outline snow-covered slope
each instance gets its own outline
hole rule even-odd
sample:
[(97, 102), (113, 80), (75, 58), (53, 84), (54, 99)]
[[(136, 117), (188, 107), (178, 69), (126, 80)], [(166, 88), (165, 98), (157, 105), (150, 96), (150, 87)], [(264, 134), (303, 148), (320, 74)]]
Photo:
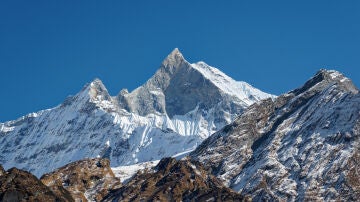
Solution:
[(357, 201), (360, 196), (360, 106), (360, 95), (358, 90), (349, 79), (336, 71), (330, 70), (321, 70), (300, 88), (280, 96), (273, 100), (269, 99), (261, 101), (249, 107), (232, 123), (226, 126), (203, 142), (191, 155), (195, 159), (200, 161), (211, 167), (213, 172), (229, 186), (245, 195), (251, 195), (254, 201), (264, 200), (295, 201), (327, 201), (331, 200), (340, 201)]
[(158, 164), (160, 160), (155, 160), (157, 161), (152, 161), (135, 164), (131, 165), (115, 167), (111, 168), (116, 177), (118, 177), (121, 181), (123, 183), (127, 183), (128, 180), (135, 175), (138, 171), (148, 169), (152, 169)]
[[(269, 94), (263, 92), (253, 87), (246, 82), (236, 81), (225, 74), (218, 69), (214, 67), (212, 67), (201, 61), (197, 63), (192, 64), (193, 67), (200, 72), (220, 89), (224, 92), (228, 94), (236, 97), (240, 100), (244, 101), (247, 105), (251, 105), (254, 101), (258, 101), (267, 98), (269, 98)], [(276, 96), (271, 96), (274, 98)]]
[(30, 171), (38, 176), (68, 163), (88, 157), (105, 157), (110, 158), (112, 167), (130, 165), (143, 162), (159, 160), (163, 157), (186, 153), (192, 150), (211, 134), (230, 122), (252, 103), (266, 97), (273, 97), (256, 89), (245, 83), (236, 82), (218, 70), (208, 66), (204, 63), (191, 64), (186, 61), (177, 48), (164, 61), (157, 72), (143, 85), (131, 92), (123, 89), (117, 96), (111, 97), (102, 82), (98, 78), (88, 84), (76, 95), (68, 98), (61, 104), (55, 108), (30, 114), (13, 121), (0, 124), (0, 163), (6, 168), (15, 166)]

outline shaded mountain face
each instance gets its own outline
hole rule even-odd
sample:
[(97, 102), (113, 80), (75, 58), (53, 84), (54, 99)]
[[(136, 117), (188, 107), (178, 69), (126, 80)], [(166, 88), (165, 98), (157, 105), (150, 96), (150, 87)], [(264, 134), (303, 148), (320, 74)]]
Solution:
[(201, 164), (201, 163), (187, 159), (181, 160), (177, 160), (173, 158), (163, 158), (154, 169), (149, 169), (140, 171), (126, 184), (122, 187), (111, 192), (103, 201), (245, 201), (250, 200), (250, 198), (246, 198), (226, 187), (214, 176), (208, 173)]
[[(224, 112), (226, 110), (232, 114), (237, 114), (247, 106), (258, 100), (271, 96), (258, 90), (243, 82), (236, 82), (218, 70), (209, 66), (202, 62), (191, 64), (186, 61), (177, 48), (163, 61), (159, 70), (142, 86), (129, 93), (123, 92), (119, 94), (118, 98), (120, 105), (129, 110), (143, 116), (153, 113), (165, 113), (171, 118), (176, 115), (183, 115), (197, 108), (205, 112), (219, 104), (226, 108), (217, 107), (217, 109)], [(240, 91), (236, 93), (230, 91), (234, 89)], [(244, 89), (236, 89), (236, 87)]]
[(64, 190), (70, 193), (71, 197), (77, 201), (100, 201), (108, 194), (110, 190), (115, 189), (121, 186), (120, 179), (116, 178), (113, 173), (110, 167), (110, 163), (108, 159), (101, 159), (97, 158), (95, 159), (87, 159), (79, 161), (74, 162), (64, 166), (50, 173), (43, 175), (40, 180), (54, 192), (58, 195), (63, 195)]
[(129, 93), (124, 89), (117, 96), (111, 97), (106, 88), (100, 80), (96, 79), (85, 87), (76, 95), (68, 98), (60, 105), (54, 108), (27, 115), (16, 120), (0, 124), (0, 162), (5, 168), (16, 167), (30, 171), (38, 176), (51, 171), (68, 163), (88, 157), (102, 157), (110, 159), (112, 166), (121, 166), (150, 161), (159, 160), (163, 157), (189, 153), (206, 138), (211, 134), (228, 124), (246, 108), (255, 101), (273, 96), (262, 92), (246, 83), (235, 81), (217, 69), (209, 66), (202, 62), (192, 64), (188, 63), (176, 48), (163, 62), (157, 72), (142, 86)]
[(233, 189), (244, 195), (250, 194), (255, 201), (262, 200), (335, 200), (356, 201), (360, 196), (359, 176), (360, 166), (359, 162), (360, 134), (360, 96), (357, 89), (348, 78), (335, 71), (321, 70), (300, 88), (280, 96), (274, 100), (268, 99), (257, 103), (251, 106), (232, 123), (226, 126), (203, 142), (191, 155), (193, 159), (198, 160), (210, 167), (211, 172)]
[(59, 195), (53, 192), (32, 174), (26, 171), (20, 170), (16, 168), (12, 168), (6, 171), (0, 166), (0, 201), (6, 202), (19, 201), (37, 201), (50, 202), (75, 201), (71, 197), (69, 193), (65, 190)]

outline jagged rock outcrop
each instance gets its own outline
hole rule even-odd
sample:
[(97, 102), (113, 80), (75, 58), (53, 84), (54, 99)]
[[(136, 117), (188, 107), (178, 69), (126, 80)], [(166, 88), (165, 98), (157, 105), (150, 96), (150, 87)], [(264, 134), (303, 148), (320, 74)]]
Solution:
[(98, 78), (88, 84), (77, 94), (68, 98), (60, 105), (54, 108), (27, 115), (16, 120), (0, 124), (0, 162), (5, 168), (16, 167), (30, 171), (38, 177), (68, 163), (88, 157), (105, 157), (110, 159), (113, 167), (130, 165), (143, 162), (158, 160), (164, 157), (187, 153), (191, 151), (211, 134), (228, 124), (247, 107), (254, 102), (273, 95), (266, 94), (244, 82), (235, 81), (217, 69), (209, 66), (203, 62), (191, 64), (185, 60), (179, 50), (175, 49), (163, 62), (157, 72), (142, 86), (131, 92), (123, 89), (118, 96), (111, 97), (104, 85)]
[(69, 192), (75, 201), (100, 201), (108, 194), (110, 190), (115, 189), (121, 186), (120, 179), (116, 178), (113, 173), (110, 167), (110, 163), (108, 159), (87, 159), (71, 163), (52, 172), (47, 174), (43, 175), (40, 180), (46, 185), (51, 188), (51, 190), (61, 196), (65, 190)]
[(30, 173), (26, 171), (20, 170), (16, 168), (12, 168), (5, 172), (0, 165), (0, 201), (5, 202), (28, 201), (51, 202), (68, 202), (74, 201), (68, 192), (65, 190), (59, 195), (53, 192), (38, 179)]
[(5, 172), (4, 168), (0, 165), (0, 176), (4, 175), (5, 173)]
[(187, 159), (181, 160), (177, 160), (173, 158), (163, 158), (153, 170), (149, 169), (140, 171), (126, 184), (122, 187), (116, 190), (113, 190), (103, 201), (250, 201), (251, 199), (243, 196), (226, 187), (214, 176), (208, 173), (201, 164), (201, 163)]
[(212, 173), (225, 182), (228, 186), (244, 195), (249, 194), (256, 201), (260, 200), (281, 201), (334, 200), (355, 201), (359, 199), (359, 180), (358, 175), (360, 167), (359, 161), (360, 131), (360, 95), (357, 89), (350, 80), (338, 72), (330, 70), (321, 70), (300, 88), (280, 96), (274, 100), (268, 99), (252, 105), (239, 117), (235, 121), (207, 139), (191, 154), (192, 158), (198, 160), (211, 167)]

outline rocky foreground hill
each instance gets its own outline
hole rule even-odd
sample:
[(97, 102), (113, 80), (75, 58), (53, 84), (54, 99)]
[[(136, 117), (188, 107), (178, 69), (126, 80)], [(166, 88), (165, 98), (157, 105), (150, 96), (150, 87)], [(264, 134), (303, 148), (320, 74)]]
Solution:
[(177, 160), (173, 158), (163, 158), (155, 168), (138, 172), (127, 184), (120, 188), (112, 191), (105, 199), (105, 201), (249, 201), (251, 197), (245, 197), (224, 186), (220, 180), (206, 170), (201, 163), (186, 158), (182, 160)]
[(58, 195), (62, 195), (63, 190), (67, 190), (70, 194), (73, 199), (77, 201), (100, 201), (108, 194), (110, 190), (121, 187), (120, 179), (115, 176), (112, 171), (110, 167), (110, 161), (107, 159), (87, 159), (85, 160), (77, 161), (64, 166), (50, 173), (43, 175), (40, 179), (42, 183), (49, 187), (52, 191)]
[(74, 201), (69, 192), (65, 189), (61, 189), (61, 192), (59, 192), (59, 195), (51, 191), (51, 189), (45, 185), (38, 179), (30, 173), (26, 171), (20, 170), (16, 168), (12, 168), (6, 171), (0, 165), (0, 201), (6, 202), (29, 201), (46, 201), (53, 202), (57, 201), (61, 202), (70, 201)]
[(200, 163), (189, 159), (177, 160), (173, 158), (163, 158), (155, 168), (139, 171), (127, 184), (121, 184), (120, 179), (115, 177), (109, 165), (109, 159), (87, 159), (71, 163), (52, 172), (42, 176), (40, 180), (28, 172), (14, 168), (4, 171), (0, 166), (0, 201), (41, 201), (45, 202), (60, 201), (152, 201), (250, 201), (251, 197), (245, 197), (225, 186), (215, 176), (210, 174)]

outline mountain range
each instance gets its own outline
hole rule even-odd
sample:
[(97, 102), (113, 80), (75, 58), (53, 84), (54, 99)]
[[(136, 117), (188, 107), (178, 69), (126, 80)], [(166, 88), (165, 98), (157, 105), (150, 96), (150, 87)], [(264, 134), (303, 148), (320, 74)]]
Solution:
[(6, 168), (15, 167), (29, 171), (39, 177), (43, 174), (51, 171), (68, 163), (86, 158), (101, 157), (110, 158), (112, 167), (130, 165), (143, 162), (159, 160), (164, 157), (183, 155), (193, 150), (206, 138), (232, 121), (247, 107), (253, 103), (262, 99), (275, 96), (263, 92), (244, 82), (238, 82), (232, 79), (217, 69), (202, 62), (191, 64), (185, 60), (179, 50), (175, 49), (168, 55), (154, 75), (143, 85), (129, 93), (125, 88), (116, 96), (110, 96), (106, 88), (100, 80), (96, 79), (87, 85), (77, 94), (69, 97), (61, 104), (51, 109), (29, 114), (16, 120), (0, 124), (0, 163)]
[[(261, 91), (244, 82), (236, 81), (215, 68), (201, 62), (191, 64), (185, 60), (179, 50), (175, 49), (164, 60), (154, 75), (143, 85), (131, 92), (125, 89), (115, 96), (111, 96), (98, 78), (88, 84), (77, 94), (69, 97), (61, 104), (56, 107), (27, 115), (16, 120), (0, 124), (0, 162), (7, 171), (0, 169), (0, 181), (15, 175), (28, 176), (32, 184), (42, 187), (43, 199), (69, 201), (73, 200), (110, 201), (173, 200), (178, 201), (205, 200), (220, 201), (312, 201), (333, 200), (356, 201), (360, 196), (360, 100), (359, 91), (349, 78), (334, 70), (320, 70), (302, 86), (279, 96), (275, 96)], [(18, 184), (18, 182), (0, 187), (0, 199), (15, 197), (33, 197), (31, 189), (17, 194), (11, 188)], [(38, 180), (27, 171), (42, 177)]]

